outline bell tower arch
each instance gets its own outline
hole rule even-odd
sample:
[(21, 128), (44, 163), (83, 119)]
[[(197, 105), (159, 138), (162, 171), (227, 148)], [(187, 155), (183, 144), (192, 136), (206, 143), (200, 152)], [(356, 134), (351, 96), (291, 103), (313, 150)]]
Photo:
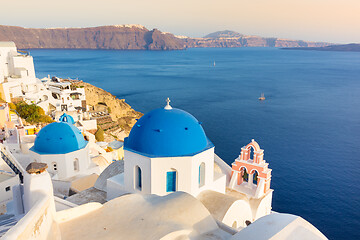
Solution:
[[(241, 152), (239, 156), (232, 165), (232, 170), (230, 183), (229, 187), (235, 190), (246, 194), (253, 198), (260, 198), (266, 194), (270, 191), (271, 173), (272, 169), (268, 168), (268, 164), (264, 159), (264, 150), (260, 148), (259, 144), (253, 139), (250, 143), (245, 146), (241, 148)], [(251, 159), (251, 154), (252, 150), (254, 152)]]

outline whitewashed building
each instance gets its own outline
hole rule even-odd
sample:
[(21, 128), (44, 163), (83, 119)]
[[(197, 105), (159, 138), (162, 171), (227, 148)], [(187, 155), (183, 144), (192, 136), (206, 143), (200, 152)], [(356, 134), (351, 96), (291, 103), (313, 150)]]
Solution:
[[(257, 219), (271, 213), (272, 197), (273, 190), (270, 189), (271, 171), (263, 158), (263, 151), (254, 140), (243, 149), (240, 157), (230, 167), (213, 152), (215, 147), (207, 137), (201, 123), (192, 115), (182, 110), (171, 107), (167, 98), (167, 104), (164, 108), (154, 109), (139, 119), (124, 142), (124, 172), (107, 180), (107, 196), (108, 200), (127, 193), (155, 194), (162, 196), (179, 191), (186, 192), (199, 199), (218, 220), (233, 228), (243, 228)], [(254, 151), (254, 159), (250, 159), (250, 151)]]
[(56, 101), (54, 103), (55, 111), (73, 111), (77, 110), (86, 111), (86, 97), (84, 88), (75, 88), (70, 81), (64, 81), (56, 77), (51, 78), (53, 79), (46, 79), (46, 81), (42, 80), (47, 88), (51, 91), (53, 97)]
[(21, 52), (17, 50), (14, 42), (0, 42), (0, 74), (1, 96), (6, 102), (11, 102), (11, 98), (22, 97), (29, 102), (38, 104), (42, 103), (43, 108), (47, 109), (46, 104), (43, 103), (47, 101), (51, 95), (51, 92), (44, 86), (40, 80), (36, 78), (33, 59), (27, 52)]
[(11, 169), (5, 161), (3, 156), (1, 156), (0, 161), (0, 215), (4, 213), (3, 210), (2, 210), (5, 204), (13, 199), (13, 186), (19, 185), (20, 184), (20, 180), (18, 175)]
[(196, 197), (202, 190), (212, 190), (225, 193), (225, 187), (226, 175), (219, 173), (214, 174), (214, 145), (207, 137), (199, 121), (189, 113), (179, 109), (173, 109), (168, 103), (164, 108), (155, 109), (143, 116), (135, 125), (132, 129), (129, 137), (125, 139), (124, 150), (125, 167), (124, 176), (124, 185), (126, 190), (134, 192), (138, 192), (150, 194), (164, 195), (176, 191), (184, 191)]
[[(91, 200), (92, 193), (101, 194), (99, 190), (90, 190), (79, 196), (91, 202), (80, 206), (65, 200), (54, 197), (53, 191), (54, 177), (70, 177), (82, 170), (82, 164), (86, 165), (89, 144), (84, 140), (80, 132), (72, 125), (73, 119), (69, 116), (64, 115), (59, 122), (50, 124), (41, 130), (31, 150), (36, 161), (42, 163), (32, 163), (23, 171), (24, 177), (23, 191), (14, 191), (13, 201), (7, 206), (12, 206), (0, 220), (0, 235), (9, 240), (30, 239), (91, 239), (142, 239), (220, 239), (224, 240), (247, 239), (302, 239), (323, 240), (327, 238), (312, 225), (300, 217), (287, 214), (271, 213), (271, 200), (273, 191), (270, 187), (271, 171), (263, 158), (263, 151), (254, 140), (244, 147), (231, 167), (214, 154), (214, 146), (206, 136), (200, 122), (190, 114), (180, 109), (171, 108), (169, 101), (165, 108), (156, 109), (144, 115), (133, 128), (125, 143), (124, 172), (114, 176), (112, 172), (120, 173), (122, 162), (113, 163), (104, 171), (109, 177), (104, 187), (106, 179), (102, 179), (102, 189), (107, 191), (109, 201), (103, 204)], [(9, 221), (16, 226), (9, 226)], [(252, 148), (254, 152), (252, 159), (251, 155)]]
[(0, 93), (2, 98), (7, 102), (11, 102), (11, 98), (21, 98), (29, 104), (33, 103), (43, 108), (46, 113), (49, 113), (53, 111), (65, 111), (86, 110), (86, 105), (85, 90), (82, 88), (74, 88), (70, 82), (65, 82), (57, 78), (52, 79), (46, 78), (42, 81), (36, 78), (33, 59), (28, 52), (18, 50), (14, 42), (0, 42)]
[(59, 122), (55, 122), (48, 125), (41, 129), (36, 138), (34, 145), (30, 150), (31, 158), (36, 162), (45, 163), (49, 166), (48, 170), (53, 179), (62, 180), (70, 178), (79, 175), (86, 175), (90, 173), (99, 173), (100, 171), (97, 165), (91, 161), (89, 151), (89, 145), (87, 141), (86, 142), (81, 131), (73, 125), (74, 121), (71, 116), (64, 114), (64, 115)]

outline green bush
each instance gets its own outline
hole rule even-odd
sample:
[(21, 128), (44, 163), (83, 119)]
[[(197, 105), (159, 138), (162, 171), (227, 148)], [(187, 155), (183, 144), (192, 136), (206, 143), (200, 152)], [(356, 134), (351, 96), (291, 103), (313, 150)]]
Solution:
[(99, 126), (95, 134), (95, 137), (98, 142), (100, 142), (104, 141), (104, 132), (102, 128), (100, 127)]
[(32, 124), (39, 123), (49, 123), (53, 122), (53, 121), (50, 116), (46, 115), (45, 114), (44, 110), (40, 107), (34, 104), (32, 104), (28, 105), (28, 104), (24, 102), (20, 102), (15, 105), (16, 107), (16, 109), (21, 118), (25, 119), (28, 122)]

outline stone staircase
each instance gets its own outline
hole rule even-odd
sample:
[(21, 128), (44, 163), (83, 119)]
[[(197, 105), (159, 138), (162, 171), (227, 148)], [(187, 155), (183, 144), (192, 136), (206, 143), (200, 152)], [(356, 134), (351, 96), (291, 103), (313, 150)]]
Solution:
[(17, 224), (17, 223), (21, 218), (21, 216), (15, 216), (12, 214), (3, 214), (5, 215), (0, 215), (0, 238), (12, 227)]

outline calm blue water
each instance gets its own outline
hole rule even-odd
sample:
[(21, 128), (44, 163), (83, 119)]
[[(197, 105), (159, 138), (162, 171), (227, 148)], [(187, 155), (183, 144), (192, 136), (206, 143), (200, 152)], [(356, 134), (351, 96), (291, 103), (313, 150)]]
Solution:
[[(216, 146), (215, 151), (229, 164), (238, 156), (241, 147), (254, 138), (265, 151), (265, 158), (273, 170), (272, 187), (275, 191), (273, 198), (273, 210), (302, 216), (313, 224), (331, 239), (360, 239), (360, 71), (360, 54), (343, 52), (289, 51), (274, 49), (249, 48), (245, 49), (192, 49), (184, 51), (125, 51), (79, 50), (31, 50), (38, 78), (49, 74), (61, 77), (78, 78), (102, 88), (121, 98), (125, 99), (133, 108), (144, 113), (156, 108), (164, 106), (166, 97), (170, 97), (172, 106), (180, 108), (190, 112), (202, 122), (208, 136)], [(267, 100), (259, 103), (258, 98), (263, 91)], [(215, 60), (217, 67), (212, 67)]]

